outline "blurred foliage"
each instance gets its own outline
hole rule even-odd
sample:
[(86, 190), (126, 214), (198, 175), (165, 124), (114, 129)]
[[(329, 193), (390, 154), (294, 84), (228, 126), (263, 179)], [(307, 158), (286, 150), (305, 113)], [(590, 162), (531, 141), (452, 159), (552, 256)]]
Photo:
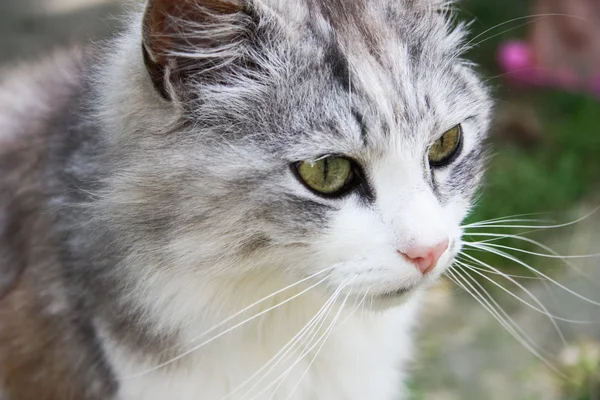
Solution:
[(597, 100), (578, 95), (559, 93), (531, 94), (530, 99), (535, 105), (543, 125), (541, 144), (533, 148), (525, 148), (498, 140), (493, 140), (492, 145), (494, 155), (491, 160), (481, 199), (470, 220), (477, 221), (519, 214), (556, 211), (564, 210), (574, 203), (600, 187), (600, 104)]
[(590, 342), (582, 342), (568, 345), (562, 352), (562, 373), (567, 377), (561, 381), (562, 390), (565, 400), (598, 400), (600, 397), (600, 347), (598, 343)]
[[(560, 223), (575, 219), (582, 215), (573, 215), (573, 211), (583, 200), (593, 198), (600, 194), (600, 101), (588, 95), (562, 92), (547, 89), (517, 90), (505, 84), (504, 78), (496, 63), (496, 53), (501, 42), (514, 39), (527, 40), (527, 31), (534, 19), (530, 17), (530, 1), (518, 0), (461, 0), (458, 5), (460, 20), (472, 21), (470, 28), (473, 47), (466, 56), (477, 63), (483, 76), (491, 86), (497, 105), (497, 119), (492, 130), (490, 145), (492, 155), (483, 187), (476, 207), (466, 223), (471, 223), (520, 214), (547, 213), (533, 218), (548, 218)], [(567, 400), (600, 400), (600, 360), (581, 357), (565, 368), (566, 380), (557, 377), (563, 384), (562, 391)], [(507, 124), (502, 119), (518, 119), (522, 117), (518, 112), (523, 109), (530, 110), (537, 123), (532, 125), (534, 141), (518, 141), (521, 131), (507, 132), (515, 124)], [(518, 275), (528, 275), (522, 266), (491, 254), (471, 252), (474, 256), (505, 271), (519, 269)], [(506, 239), (502, 244), (530, 251), (544, 251), (526, 242)], [(523, 253), (514, 253), (519, 258), (535, 267), (540, 259)], [(410, 386), (413, 400), (425, 398), (418, 384)], [(501, 233), (515, 233), (520, 232), (487, 228), (486, 232)], [(499, 290), (478, 276), (474, 276), (490, 290)], [(557, 234), (568, 236), (571, 229), (563, 227)], [(543, 242), (545, 233), (540, 235), (530, 236)], [(488, 239), (474, 235), (470, 240), (475, 241)]]
[[(501, 42), (517, 38), (526, 39), (527, 31), (534, 19), (530, 18), (529, 1), (517, 0), (505, 0), (501, 2), (489, 0), (465, 0), (459, 3), (460, 19), (471, 21), (472, 42), (477, 45), (469, 52), (468, 57), (479, 64), (482, 74), (488, 79), (497, 102), (497, 114), (508, 108), (508, 114), (503, 117), (519, 121), (520, 115), (510, 115), (510, 110), (530, 109), (539, 125), (532, 134), (540, 136), (525, 144), (526, 138), (520, 141), (518, 136), (528, 134), (518, 130), (511, 132), (511, 125), (497, 119), (492, 130), (490, 145), (492, 155), (483, 189), (476, 208), (467, 222), (476, 222), (519, 214), (542, 213), (552, 213), (549, 218), (557, 220), (568, 218), (564, 214), (580, 201), (598, 192), (600, 188), (600, 101), (587, 95), (548, 90), (519, 91), (504, 85), (503, 78), (496, 64), (496, 52)], [(501, 268), (515, 268), (500, 257), (480, 253), (476, 256)], [(504, 245), (518, 247), (524, 250), (534, 250), (533, 246), (522, 241), (508, 240)], [(519, 257), (528, 263), (533, 258), (520, 253)], [(481, 240), (486, 238), (473, 236), (472, 240)]]

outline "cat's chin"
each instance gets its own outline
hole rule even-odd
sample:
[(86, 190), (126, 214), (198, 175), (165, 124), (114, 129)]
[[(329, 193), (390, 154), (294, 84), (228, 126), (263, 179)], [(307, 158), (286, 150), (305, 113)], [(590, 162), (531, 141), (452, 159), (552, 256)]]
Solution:
[(415, 296), (424, 289), (425, 285), (415, 285), (413, 286), (400, 288), (396, 290), (387, 292), (383, 292), (379, 294), (374, 294), (367, 299), (368, 308), (372, 311), (385, 311), (389, 309), (399, 307), (404, 305)]

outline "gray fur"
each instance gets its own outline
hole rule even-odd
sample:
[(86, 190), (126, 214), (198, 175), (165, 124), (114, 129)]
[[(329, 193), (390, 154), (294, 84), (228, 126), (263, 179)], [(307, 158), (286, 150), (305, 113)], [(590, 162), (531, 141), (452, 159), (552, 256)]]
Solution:
[[(476, 128), (468, 139), (475, 144), (460, 164), (447, 167), (447, 180), (422, 170), (442, 204), (457, 200), (468, 203), (479, 185), (483, 166), (482, 142), (487, 129), (490, 103), (472, 68), (459, 57), (464, 31), (451, 25), (433, 1), (401, 0), (311, 0), (293, 1), (263, 0), (245, 4), (245, 15), (216, 19), (217, 36), (194, 20), (182, 25), (182, 32), (196, 38), (226, 39), (233, 31), (237, 40), (203, 46), (205, 41), (179, 41), (176, 48), (162, 55), (174, 60), (164, 75), (167, 96), (158, 92), (143, 62), (140, 14), (133, 16), (123, 34), (103, 51), (65, 68), (69, 76), (32, 87), (34, 93), (46, 93), (53, 101), (48, 112), (27, 106), (28, 116), (1, 102), (2, 117), (11, 121), (11, 151), (21, 152), (19, 142), (31, 144), (30, 152), (42, 161), (27, 171), (0, 148), (0, 172), (6, 179), (27, 180), (36, 207), (11, 213), (11, 204), (24, 202), (18, 189), (0, 200), (0, 297), (26, 268), (43, 276), (49, 272), (18, 258), (32, 250), (13, 243), (16, 236), (5, 234), (8, 224), (22, 224), (37, 214), (51, 215), (48, 235), (24, 246), (51, 246), (57, 261), (49, 269), (70, 294), (69, 310), (86, 326), (98, 328), (135, 353), (162, 359), (178, 346), (177, 337), (187, 322), (182, 320), (167, 326), (158, 319), (150, 299), (164, 295), (165, 302), (175, 301), (171, 294), (158, 292), (161, 282), (188, 275), (203, 282), (233, 274), (242, 276), (263, 267), (265, 275), (293, 270), (295, 263), (314, 257), (308, 251), (344, 205), (342, 201), (313, 197), (291, 182), (290, 164), (328, 154), (345, 154), (360, 162), (365, 171), (365, 188), (350, 195), (360, 200), (363, 207), (376, 209), (380, 194), (372, 179), (371, 165), (393, 141), (407, 144), (433, 141), (435, 135), (468, 118)], [(90, 355), (103, 351), (99, 331), (92, 332)], [(24, 92), (0, 87), (0, 91), (17, 97)], [(27, 117), (40, 124), (25, 133)], [(112, 388), (114, 378), (106, 371), (103, 383)], [(52, 66), (44, 68), (44, 77), (54, 74)]]

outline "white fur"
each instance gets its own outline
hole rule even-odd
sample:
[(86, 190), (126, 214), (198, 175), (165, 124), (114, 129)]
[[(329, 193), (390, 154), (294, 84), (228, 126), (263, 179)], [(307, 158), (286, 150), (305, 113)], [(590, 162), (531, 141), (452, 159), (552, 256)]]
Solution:
[[(409, 333), (413, 325), (416, 301), (412, 301), (402, 308), (374, 314), (369, 309), (369, 303), (360, 308), (354, 301), (337, 321), (346, 321), (336, 326), (315, 359), (322, 342), (317, 342), (336, 312), (335, 308), (311, 344), (315, 347), (302, 359), (298, 359), (309, 340), (301, 343), (270, 374), (258, 376), (232, 395), (232, 391), (258, 371), (294, 336), (309, 319), (308, 310), (315, 306), (310, 300), (299, 299), (291, 305), (279, 308), (258, 324), (253, 323), (235, 331), (187, 357), (174, 367), (167, 367), (139, 376), (134, 374), (156, 365), (132, 358), (130, 353), (115, 346), (111, 348), (111, 359), (116, 365), (119, 376), (130, 377), (121, 379), (120, 398), (130, 400), (159, 400), (174, 398), (180, 400), (219, 399), (306, 399), (319, 400), (344, 399), (348, 400), (379, 399), (397, 399), (403, 391), (402, 382), (403, 375), (399, 367), (412, 356), (412, 346)], [(282, 381), (276, 380), (294, 364), (290, 372)], [(271, 384), (270, 389), (260, 393)]]
[[(253, 201), (260, 202), (262, 193), (248, 194), (249, 201), (230, 208), (208, 232), (201, 228), (178, 231), (159, 248), (145, 247), (125, 259), (120, 267), (131, 288), (130, 300), (161, 334), (176, 338), (173, 351), (160, 359), (138, 353), (116, 340), (98, 320), (98, 329), (104, 333), (105, 346), (119, 382), (121, 400), (214, 400), (229, 399), (392, 400), (401, 396), (404, 365), (414, 352), (410, 337), (421, 292), (444, 272), (460, 248), (460, 223), (469, 209), (469, 200), (457, 195), (442, 204), (426, 179), (434, 173), (423, 170), (428, 147), (447, 129), (464, 121), (465, 154), (475, 147), (487, 125), (487, 96), (478, 92), (479, 105), (455, 93), (442, 65), (420, 61), (429, 74), (414, 69), (408, 48), (398, 41), (389, 40), (382, 52), (394, 62), (394, 71), (385, 71), (359, 43), (348, 51), (353, 77), (378, 115), (392, 127), (390, 136), (373, 134), (371, 147), (366, 151), (355, 125), (346, 127), (344, 140), (325, 134), (313, 143), (290, 144), (288, 150), (292, 156), (311, 158), (331, 148), (362, 160), (378, 197), (373, 207), (365, 207), (357, 196), (349, 196), (334, 203), (337, 210), (327, 227), (294, 248), (271, 226), (243, 226), (244, 217), (253, 211)], [(168, 103), (154, 92), (140, 57), (140, 33), (124, 35), (109, 66), (103, 70), (98, 86), (102, 99), (100, 112), (111, 146), (133, 140), (127, 133), (140, 131), (140, 124), (165, 133), (181, 112), (176, 102)], [(244, 168), (268, 169), (271, 165), (249, 144), (241, 149), (223, 144), (216, 154), (208, 144), (194, 149), (193, 157), (186, 159), (186, 166), (197, 164), (208, 176), (233, 177)], [(264, 367), (315, 316), (332, 295), (337, 296), (326, 317), (297, 349), (310, 349), (302, 360), (297, 353), (288, 356), (260, 381), (254, 379), (237, 392), (236, 388)], [(210, 99), (198, 107), (201, 115), (217, 115), (220, 109), (234, 113), (246, 94), (260, 89), (248, 80), (232, 87), (201, 86), (202, 94)], [(431, 247), (447, 239), (452, 248), (443, 255), (434, 271), (425, 277), (399, 254), (412, 246)], [(120, 207), (144, 203), (144, 194), (127, 187), (125, 172), (99, 202), (117, 213)], [(241, 240), (251, 235), (254, 230), (278, 239), (277, 246), (246, 260), (232, 255)], [(444, 48), (457, 46), (464, 34), (460, 30), (450, 33), (444, 23), (437, 23), (430, 34), (436, 39), (427, 44), (424, 57), (434, 60)], [(276, 189), (321, 202), (290, 173), (277, 175)], [(192, 209), (210, 194), (218, 197), (220, 188), (199, 179), (186, 189)], [(237, 311), (313, 273), (314, 277), (236, 316)], [(428, 119), (420, 114), (422, 93), (429, 93), (437, 115)], [(160, 251), (170, 263), (167, 268), (148, 255)], [(384, 295), (405, 288), (412, 290), (400, 298), (388, 298)], [(438, 171), (432, 179), (442, 183), (449, 179), (448, 171)], [(399, 106), (407, 109), (407, 122), (394, 117)], [(299, 20), (307, 14), (301, 7), (288, 11)], [(464, 120), (476, 113), (481, 126)], [(284, 7), (281, 1), (272, 1), (274, 10)], [(292, 367), (281, 383), (275, 379)], [(240, 120), (246, 109), (239, 107)], [(139, 28), (139, 17), (131, 23)], [(212, 132), (199, 132), (208, 138)], [(163, 156), (174, 156), (165, 149)]]

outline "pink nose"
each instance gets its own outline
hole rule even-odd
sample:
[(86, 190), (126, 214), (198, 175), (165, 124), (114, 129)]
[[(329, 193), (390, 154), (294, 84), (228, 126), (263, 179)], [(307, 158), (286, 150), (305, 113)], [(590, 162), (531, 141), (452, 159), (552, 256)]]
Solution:
[(446, 240), (432, 247), (421, 246), (413, 246), (405, 251), (397, 251), (411, 262), (415, 264), (420, 271), (425, 275), (432, 271), (437, 264), (440, 258), (448, 248), (449, 244), (449, 240)]

